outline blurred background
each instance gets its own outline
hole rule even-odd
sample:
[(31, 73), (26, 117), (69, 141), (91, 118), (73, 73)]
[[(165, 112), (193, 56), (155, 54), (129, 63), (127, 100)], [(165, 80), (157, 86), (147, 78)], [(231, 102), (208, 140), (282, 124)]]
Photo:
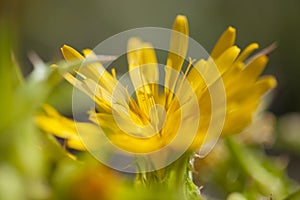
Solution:
[[(80, 0), (42, 0), (6, 1), (0, 0), (1, 14), (9, 16), (15, 30), (15, 52), (25, 75), (33, 69), (28, 58), (28, 53), (34, 51), (46, 62), (61, 59), (60, 48), (63, 44), (68, 44), (79, 50), (86, 48), (94, 48), (98, 43), (115, 34), (133, 28), (149, 26), (171, 28), (174, 18), (179, 14), (183, 14), (188, 17), (190, 29), (190, 36), (200, 43), (209, 51), (213, 48), (215, 42), (222, 32), (230, 25), (237, 29), (237, 44), (242, 48), (252, 42), (259, 42), (261, 49), (275, 42), (279, 45), (270, 56), (270, 60), (265, 73), (276, 75), (279, 85), (273, 93), (273, 99), (269, 109), (278, 118), (275, 126), (276, 140), (272, 148), (266, 151), (271, 155), (288, 155), (290, 163), (288, 170), (289, 175), (300, 181), (300, 165), (299, 161), (300, 155), (299, 145), (300, 131), (300, 119), (299, 115), (300, 107), (300, 94), (299, 89), (300, 77), (300, 0), (283, 1), (279, 0), (255, 0), (249, 1), (227, 0), (166, 0), (162, 1), (154, 0), (148, 1), (132, 0), (128, 1), (114, 0), (109, 1), (97, 0), (84, 1)], [(70, 98), (61, 102), (52, 102), (66, 113), (70, 110)], [(63, 95), (59, 91), (64, 89), (57, 88), (58, 94)]]
[(64, 44), (68, 44), (79, 50), (87, 47), (94, 48), (98, 43), (115, 34), (133, 28), (148, 26), (171, 28), (174, 19), (177, 14), (184, 14), (189, 18), (190, 36), (210, 51), (220, 34), (230, 25), (237, 29), (237, 43), (241, 48), (252, 42), (259, 42), (261, 49), (274, 42), (278, 42), (278, 47), (270, 56), (270, 62), (267, 68), (268, 73), (275, 74), (280, 84), (275, 93), (275, 99), (270, 109), (277, 115), (300, 110), (300, 95), (299, 90), (300, 78), (300, 36), (300, 1), (296, 0), (283, 1), (277, 0), (252, 1), (222, 0), (191, 0), (185, 1), (175, 0), (168, 0), (160, 1), (156, 0), (148, 1), (133, 0), (129, 1), (120, 1), (113, 0), (109, 1), (97, 0), (82, 1), (67, 0), (63, 1), (55, 0), (35, 0), (15, 1), (15, 19), (19, 41), (18, 46), (19, 58), (25, 65), (24, 73), (28, 73), (31, 69), (27, 56), (29, 51), (36, 51), (46, 62), (61, 57), (59, 49)]

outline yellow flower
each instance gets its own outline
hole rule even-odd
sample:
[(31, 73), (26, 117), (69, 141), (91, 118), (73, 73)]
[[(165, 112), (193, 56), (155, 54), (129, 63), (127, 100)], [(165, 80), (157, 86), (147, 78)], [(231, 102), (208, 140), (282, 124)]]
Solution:
[[(259, 77), (266, 65), (268, 60), (267, 55), (262, 53), (248, 58), (251, 53), (259, 47), (256, 43), (251, 44), (242, 51), (235, 44), (236, 30), (230, 26), (222, 35), (215, 46), (208, 60), (199, 60), (194, 64), (192, 60), (180, 79), (170, 68), (165, 67), (164, 83), (166, 87), (162, 91), (158, 85), (159, 73), (155, 52), (150, 43), (144, 42), (138, 38), (131, 38), (128, 42), (128, 49), (127, 56), (129, 72), (132, 83), (135, 87), (135, 98), (130, 96), (125, 87), (120, 87), (114, 69), (110, 72), (106, 71), (100, 62), (89, 64), (83, 67), (80, 71), (68, 72), (64, 73), (64, 78), (85, 93), (95, 101), (97, 109), (89, 112), (90, 122), (78, 123), (87, 135), (100, 125), (109, 140), (121, 148), (131, 152), (140, 153), (155, 151), (170, 143), (181, 126), (189, 126), (189, 119), (195, 115), (194, 104), (187, 108), (188, 114), (182, 119), (182, 107), (189, 105), (189, 101), (185, 100), (185, 105), (180, 104), (178, 95), (185, 96), (185, 90), (179, 87), (187, 80), (196, 98), (201, 113), (197, 127), (197, 134), (190, 147), (191, 151), (201, 147), (213, 115), (211, 107), (212, 104), (209, 87), (214, 88), (214, 81), (209, 86), (197, 69), (210, 69), (216, 65), (224, 85), (226, 96), (226, 115), (222, 135), (237, 133), (251, 123), (253, 114), (259, 105), (261, 96), (276, 85), (275, 77), (269, 76)], [(67, 145), (71, 148), (83, 150), (85, 148), (81, 141), (73, 120), (67, 119), (60, 115), (50, 106), (45, 106), (46, 115), (39, 115), (36, 120), (40, 128), (59, 137), (67, 139)], [(185, 16), (177, 16), (173, 26), (174, 33), (171, 38), (170, 49), (166, 65), (175, 71), (180, 72), (184, 63), (188, 47), (188, 24)], [(64, 45), (61, 50), (66, 61), (71, 62), (78, 60), (84, 61), (87, 56), (92, 57), (97, 56), (90, 50), (83, 50), (84, 56), (69, 46)], [(176, 31), (186, 35), (186, 37), (179, 37)], [(177, 88), (177, 96), (173, 92), (173, 87)], [(113, 104), (114, 99), (118, 100), (118, 105)], [(115, 87), (118, 87), (118, 93), (114, 93)], [(176, 144), (175, 148), (180, 148), (180, 144)], [(128, 103), (123, 99), (129, 98)], [(139, 86), (142, 81), (142, 87)]]

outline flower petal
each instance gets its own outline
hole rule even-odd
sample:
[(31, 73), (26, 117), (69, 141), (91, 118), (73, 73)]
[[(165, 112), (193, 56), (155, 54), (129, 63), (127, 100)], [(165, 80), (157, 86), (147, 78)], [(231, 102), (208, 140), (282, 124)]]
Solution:
[(138, 103), (145, 115), (148, 116), (150, 108), (154, 105), (153, 103), (153, 99), (158, 99), (158, 85), (159, 77), (157, 65), (157, 61), (155, 53), (153, 48), (151, 44), (143, 42), (137, 38), (131, 38), (128, 43), (127, 50), (127, 56), (129, 67), (129, 71), (130, 77), (135, 89)]
[(230, 26), (225, 30), (217, 42), (211, 53), (211, 57), (214, 59), (218, 58), (225, 50), (233, 45), (235, 41), (236, 35), (236, 30), (232, 27)]
[(259, 48), (259, 45), (256, 43), (251, 43), (253, 44), (248, 45), (242, 52), (237, 59), (236, 62), (244, 62), (251, 53), (255, 50)]
[(75, 125), (74, 121), (64, 117), (57, 112), (54, 108), (49, 105), (45, 104), (43, 107), (46, 112), (46, 115), (39, 114), (36, 118), (36, 122), (41, 129), (58, 137), (63, 138), (77, 138), (78, 136), (75, 126)]
[[(175, 20), (173, 25), (173, 29), (170, 42), (169, 52), (166, 65), (167, 65), (165, 69), (165, 95), (166, 99), (165, 104), (167, 108), (168, 108), (173, 98), (173, 94), (169, 91), (174, 91), (177, 79), (180, 71), (185, 60), (186, 55), (188, 47), (188, 39), (189, 41), (188, 32), (188, 24), (187, 19), (186, 17), (182, 15), (178, 15)], [(179, 73), (174, 73), (177, 71)]]
[(246, 81), (255, 81), (262, 72), (264, 69), (268, 61), (268, 57), (264, 55), (260, 55), (259, 57), (255, 58), (252, 62), (248, 64), (244, 70), (243, 70), (241, 75), (243, 76), (245, 82)]
[(85, 59), (84, 58), (81, 54), (71, 47), (67, 45), (63, 45), (63, 47), (61, 49), (62, 52), (64, 57), (67, 61), (81, 60)]
[(185, 59), (188, 47), (188, 24), (187, 19), (186, 17), (182, 15), (178, 15), (175, 20), (174, 24), (173, 25), (173, 29), (170, 44), (169, 53), (167, 61), (167, 66), (169, 66), (178, 71), (180, 71)]
[(236, 46), (232, 46), (228, 48), (222, 53), (220, 55), (215, 61), (215, 63), (218, 68), (220, 72), (220, 75), (223, 75), (225, 71), (227, 71), (232, 65), (238, 56), (240, 52), (240, 49)]

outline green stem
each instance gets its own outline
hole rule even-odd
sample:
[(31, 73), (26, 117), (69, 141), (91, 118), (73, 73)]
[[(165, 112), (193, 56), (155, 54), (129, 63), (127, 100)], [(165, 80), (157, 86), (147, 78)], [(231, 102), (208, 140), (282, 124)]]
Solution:
[(183, 154), (180, 158), (168, 166), (162, 169), (155, 171), (137, 174), (136, 179), (136, 185), (141, 186), (147, 190), (151, 192), (157, 192), (155, 193), (163, 192), (164, 194), (168, 193), (168, 199), (189, 200), (197, 200), (201, 199), (198, 191), (198, 187), (194, 184), (190, 175), (191, 170), (189, 163), (193, 156), (193, 152), (188, 152)]
[(187, 194), (186, 187), (187, 179), (189, 178), (188, 173), (190, 156), (188, 155), (183, 155), (183, 156), (170, 165), (168, 166), (167, 173), (166, 186), (167, 184), (168, 189), (176, 194), (176, 195), (181, 197), (181, 199), (187, 199)]

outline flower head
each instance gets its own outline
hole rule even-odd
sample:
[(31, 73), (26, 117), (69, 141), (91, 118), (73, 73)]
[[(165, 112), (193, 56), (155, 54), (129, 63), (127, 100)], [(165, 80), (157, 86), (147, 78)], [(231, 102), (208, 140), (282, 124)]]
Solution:
[[(251, 44), (242, 51), (234, 45), (236, 34), (235, 28), (230, 27), (222, 34), (210, 55), (210, 58), (197, 61), (189, 60), (187, 67), (183, 68), (188, 48), (188, 24), (185, 16), (177, 16), (173, 26), (173, 31), (170, 43), (170, 49), (163, 75), (160, 72), (155, 52), (151, 44), (138, 38), (132, 38), (128, 41), (127, 52), (128, 65), (131, 82), (135, 89), (135, 94), (129, 94), (128, 89), (117, 80), (115, 68), (108, 72), (100, 62), (93, 62), (71, 72), (65, 72), (63, 75), (66, 80), (93, 99), (96, 104), (96, 109), (90, 110), (89, 115), (90, 122), (76, 122), (88, 136), (99, 125), (110, 140), (119, 147), (128, 151), (138, 153), (144, 153), (157, 150), (172, 142), (179, 130), (183, 131), (187, 134), (195, 129), (196, 133), (190, 144), (189, 149), (194, 150), (201, 147), (209, 128), (212, 117), (224, 110), (225, 116), (222, 132), (223, 135), (237, 133), (251, 123), (252, 117), (260, 102), (261, 96), (276, 85), (275, 77), (269, 76), (259, 77), (268, 62), (267, 54), (261, 53), (249, 58), (250, 54), (259, 47), (256, 43)], [(46, 131), (63, 138), (67, 139), (67, 145), (71, 148), (83, 150), (85, 148), (81, 141), (73, 120), (67, 119), (57, 113), (53, 108), (45, 106), (46, 115), (40, 115), (37, 119), (39, 126)], [(72, 62), (77, 60), (84, 61), (90, 58), (97, 58), (93, 51), (87, 49), (83, 51), (83, 55), (66, 45), (61, 48), (64, 57), (67, 62)], [(216, 109), (212, 109), (211, 91), (216, 90), (215, 86), (222, 81), (225, 96), (221, 106)], [(181, 148), (180, 142), (176, 142), (172, 148)], [(212, 70), (215, 66), (218, 71), (216, 75)], [(164, 83), (164, 88), (159, 83), (161, 79)], [(206, 75), (211, 76), (208, 83)], [(181, 141), (186, 137), (179, 137)], [(201, 109), (201, 115), (197, 114)], [(199, 72), (207, 72), (203, 74)]]

